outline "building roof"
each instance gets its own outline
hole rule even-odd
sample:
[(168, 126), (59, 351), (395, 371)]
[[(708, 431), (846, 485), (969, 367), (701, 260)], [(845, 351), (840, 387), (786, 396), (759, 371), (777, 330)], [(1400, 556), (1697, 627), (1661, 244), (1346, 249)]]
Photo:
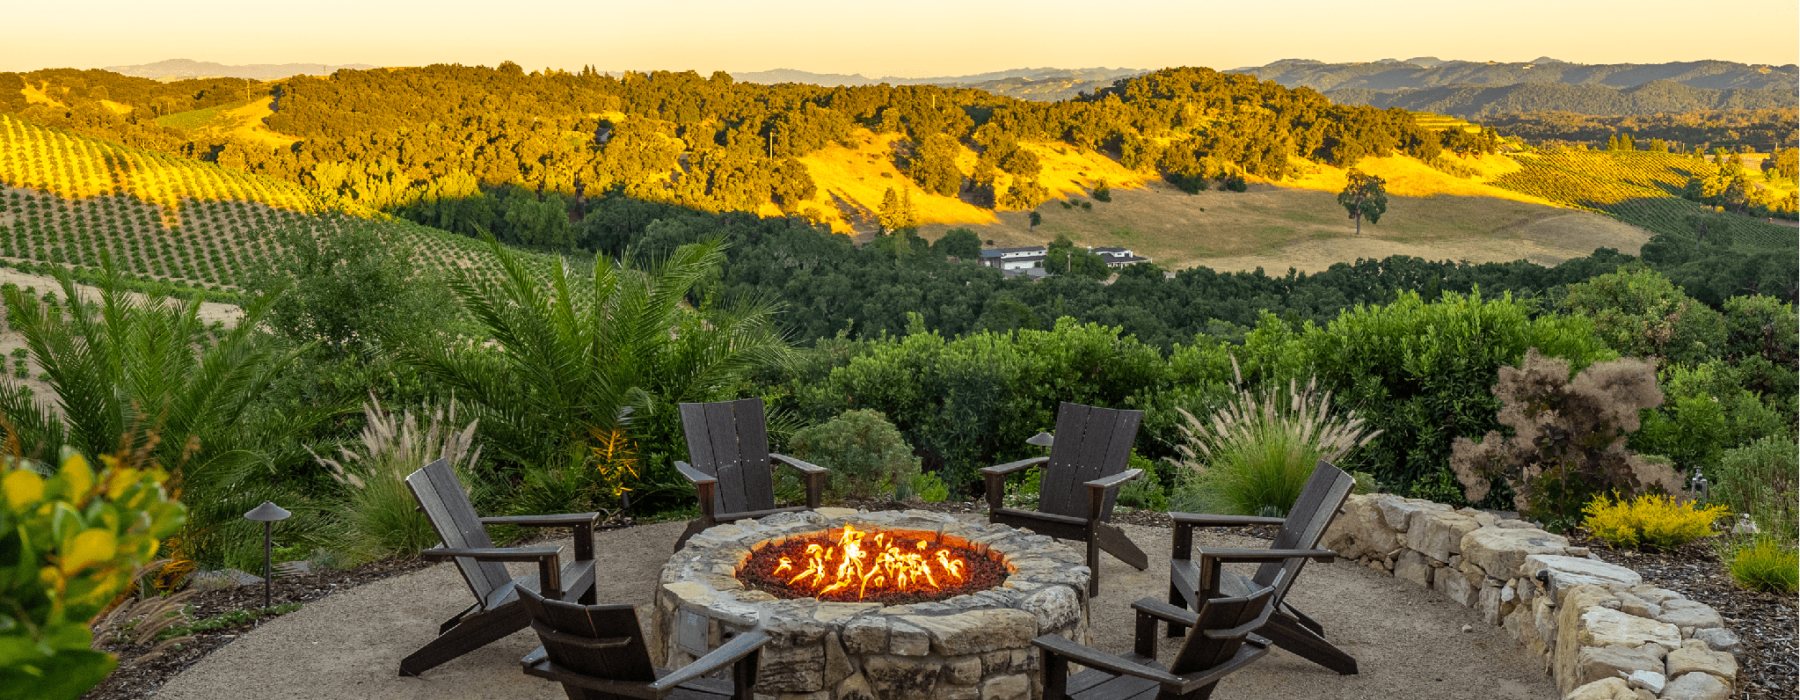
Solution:
[(981, 250), (981, 257), (985, 258), (994, 257), (999, 257), (1007, 254), (1020, 253), (1032, 253), (1030, 252), (1042, 253), (1047, 249), (1043, 246), (1030, 246), (1028, 247), (996, 248), (985, 248)]
[(1090, 250), (1096, 254), (1113, 256), (1122, 255), (1131, 255), (1132, 251), (1128, 248), (1116, 247), (1095, 247)]

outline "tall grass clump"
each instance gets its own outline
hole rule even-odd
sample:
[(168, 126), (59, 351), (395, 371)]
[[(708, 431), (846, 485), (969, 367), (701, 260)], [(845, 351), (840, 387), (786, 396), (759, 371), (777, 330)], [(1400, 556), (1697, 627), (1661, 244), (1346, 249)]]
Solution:
[(1728, 556), (1728, 568), (1735, 582), (1741, 587), (1751, 590), (1792, 594), (1800, 583), (1800, 553), (1790, 546), (1785, 546), (1769, 537), (1758, 537), (1732, 549)]
[(416, 500), (403, 480), (408, 474), (440, 458), (447, 460), (465, 484), (470, 483), (469, 468), (480, 458), (480, 447), (471, 448), (478, 421), (472, 421), (459, 429), (456, 404), (424, 409), (425, 422), (409, 410), (398, 414), (385, 412), (373, 396), (363, 409), (367, 423), (355, 445), (339, 449), (339, 459), (314, 455), (315, 459), (329, 470), (331, 476), (350, 490), (342, 544), (346, 553), (364, 560), (413, 555), (439, 540), (426, 517), (416, 510)]
[(1331, 391), (1319, 392), (1315, 378), (1302, 385), (1292, 379), (1285, 388), (1276, 386), (1255, 390), (1244, 387), (1239, 374), (1238, 390), (1207, 422), (1182, 409), (1184, 423), (1179, 426), (1185, 441), (1176, 447), (1182, 458), (1169, 460), (1188, 470), (1171, 503), (1176, 508), (1213, 513), (1285, 517), (1320, 460), (1340, 465), (1345, 457), (1377, 436), (1380, 431), (1369, 428), (1354, 410), (1334, 408)]

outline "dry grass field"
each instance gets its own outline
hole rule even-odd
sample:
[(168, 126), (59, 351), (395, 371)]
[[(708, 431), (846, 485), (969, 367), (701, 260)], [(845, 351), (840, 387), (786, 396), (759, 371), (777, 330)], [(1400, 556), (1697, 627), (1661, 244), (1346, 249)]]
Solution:
[[(1497, 262), (1524, 259), (1547, 265), (1590, 254), (1595, 247), (1611, 247), (1634, 255), (1651, 234), (1602, 215), (1495, 197), (1439, 194), (1427, 197), (1391, 196), (1388, 212), (1379, 225), (1364, 225), (1361, 237), (1336, 201), (1335, 192), (1254, 183), (1244, 194), (1212, 190), (1190, 195), (1158, 181), (1135, 189), (1114, 189), (1112, 203), (1092, 202), (1092, 209), (1064, 208), (1055, 199), (1037, 208), (1044, 222), (1032, 233), (1026, 212), (1002, 212), (996, 224), (968, 227), (999, 246), (1040, 245), (1063, 233), (1081, 245), (1129, 247), (1169, 270), (1203, 265), (1218, 270), (1324, 270), (1334, 263), (1398, 255), (1477, 262)], [(934, 239), (953, 226), (940, 224), (921, 227), (923, 237)]]

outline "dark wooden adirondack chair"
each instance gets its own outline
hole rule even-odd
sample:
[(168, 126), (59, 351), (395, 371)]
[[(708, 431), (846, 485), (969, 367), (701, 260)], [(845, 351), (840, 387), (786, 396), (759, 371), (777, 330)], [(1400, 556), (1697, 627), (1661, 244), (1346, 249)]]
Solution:
[[(520, 594), (542, 646), (520, 659), (524, 673), (562, 683), (570, 700), (623, 700), (627, 698), (658, 700), (672, 695), (683, 700), (735, 699), (752, 700), (761, 648), (770, 638), (762, 632), (746, 632), (675, 672), (653, 668), (633, 605), (578, 605), (547, 598), (527, 589)], [(731, 681), (703, 677), (730, 666)]]
[[(1043, 651), (1042, 674), (1045, 700), (1079, 699), (1086, 700), (1207, 700), (1220, 680), (1266, 654), (1268, 642), (1251, 633), (1272, 616), (1275, 590), (1267, 586), (1245, 596), (1207, 600), (1197, 614), (1147, 598), (1134, 603), (1137, 621), (1134, 653), (1121, 656), (1102, 653), (1050, 633), (1032, 641)], [(1193, 628), (1172, 662), (1166, 667), (1156, 661), (1157, 621), (1177, 619)], [(1089, 668), (1071, 677), (1068, 673), (1070, 661)]]
[[(400, 676), (413, 676), (524, 628), (531, 618), (520, 603), (520, 591), (539, 590), (543, 596), (555, 599), (579, 597), (583, 602), (594, 602), (593, 530), (600, 517), (598, 513), (495, 517), (478, 517), (453, 471), (444, 460), (438, 460), (406, 476), (406, 483), (442, 541), (438, 546), (420, 553), (427, 560), (453, 559), (475, 599), (475, 604), (440, 625), (439, 637), (401, 661)], [(575, 561), (559, 567), (559, 547), (527, 547), (495, 548), (484, 526), (503, 524), (531, 527), (568, 527), (574, 529)], [(514, 579), (503, 562), (536, 562), (538, 573)]]
[[(758, 398), (702, 404), (684, 403), (679, 405), (691, 463), (675, 461), (678, 471), (696, 486), (701, 516), (691, 521), (675, 546), (677, 551), (695, 534), (715, 525), (780, 513), (813, 509), (819, 506), (823, 482), (828, 470), (797, 459), (769, 451), (763, 402)], [(787, 464), (801, 471), (805, 479), (807, 504), (803, 507), (776, 508), (771, 460)]]
[[(1141, 571), (1149, 566), (1148, 556), (1117, 527), (1108, 522), (1121, 484), (1141, 477), (1141, 470), (1126, 468), (1142, 415), (1141, 411), (1106, 409), (1065, 402), (1060, 405), (1050, 455), (980, 469), (984, 475), (991, 522), (1027, 528), (1052, 537), (1086, 542), (1088, 565), (1091, 571), (1089, 595), (1098, 596), (1100, 579), (1098, 551), (1103, 550)], [(1042, 463), (1038, 512), (1003, 507), (1006, 474)]]
[[(1354, 478), (1324, 460), (1319, 462), (1286, 518), (1204, 514), (1172, 513), (1174, 532), (1169, 603), (1191, 609), (1214, 597), (1242, 595), (1255, 588), (1274, 587), (1276, 610), (1256, 633), (1281, 647), (1343, 675), (1359, 673), (1355, 658), (1324, 639), (1321, 625), (1285, 601), (1286, 594), (1308, 560), (1331, 561), (1336, 553), (1318, 548), (1321, 538), (1354, 487)], [(1193, 557), (1193, 527), (1244, 526), (1260, 524), (1280, 525), (1279, 532), (1268, 549), (1201, 549)], [(1261, 566), (1248, 578), (1221, 569), (1225, 563), (1257, 563)], [(1182, 625), (1170, 621), (1167, 636), (1180, 636)]]

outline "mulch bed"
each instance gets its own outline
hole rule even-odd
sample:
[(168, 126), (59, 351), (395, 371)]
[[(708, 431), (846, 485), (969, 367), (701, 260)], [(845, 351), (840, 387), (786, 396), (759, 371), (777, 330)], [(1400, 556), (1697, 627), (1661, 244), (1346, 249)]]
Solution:
[[(120, 661), (118, 669), (99, 685), (82, 696), (82, 700), (136, 700), (154, 696), (163, 684), (204, 657), (257, 627), (262, 620), (254, 620), (237, 626), (194, 633), (194, 639), (147, 662), (133, 662), (150, 650), (151, 644), (138, 645), (105, 643), (98, 648), (117, 655)], [(325, 570), (306, 575), (274, 579), (269, 600), (273, 606), (316, 601), (337, 592), (351, 589), (363, 584), (417, 571), (433, 564), (418, 558), (376, 561), (345, 570)], [(254, 585), (205, 590), (189, 599), (191, 621), (204, 620), (234, 611), (259, 609), (263, 606), (264, 586)], [(620, 529), (640, 524), (627, 516), (608, 519), (597, 530)], [(554, 539), (554, 535), (546, 534), (545, 539)]]
[(1763, 593), (1738, 589), (1710, 540), (1694, 541), (1672, 552), (1643, 552), (1616, 549), (1582, 529), (1568, 534), (1572, 545), (1587, 547), (1608, 562), (1635, 570), (1648, 583), (1681, 593), (1691, 599), (1711, 606), (1723, 616), (1728, 626), (1741, 640), (1736, 655), (1739, 665), (1736, 699), (1755, 700), (1794, 698), (1794, 689), (1800, 686), (1800, 665), (1796, 661), (1797, 620), (1800, 616), (1800, 601), (1792, 594)]

